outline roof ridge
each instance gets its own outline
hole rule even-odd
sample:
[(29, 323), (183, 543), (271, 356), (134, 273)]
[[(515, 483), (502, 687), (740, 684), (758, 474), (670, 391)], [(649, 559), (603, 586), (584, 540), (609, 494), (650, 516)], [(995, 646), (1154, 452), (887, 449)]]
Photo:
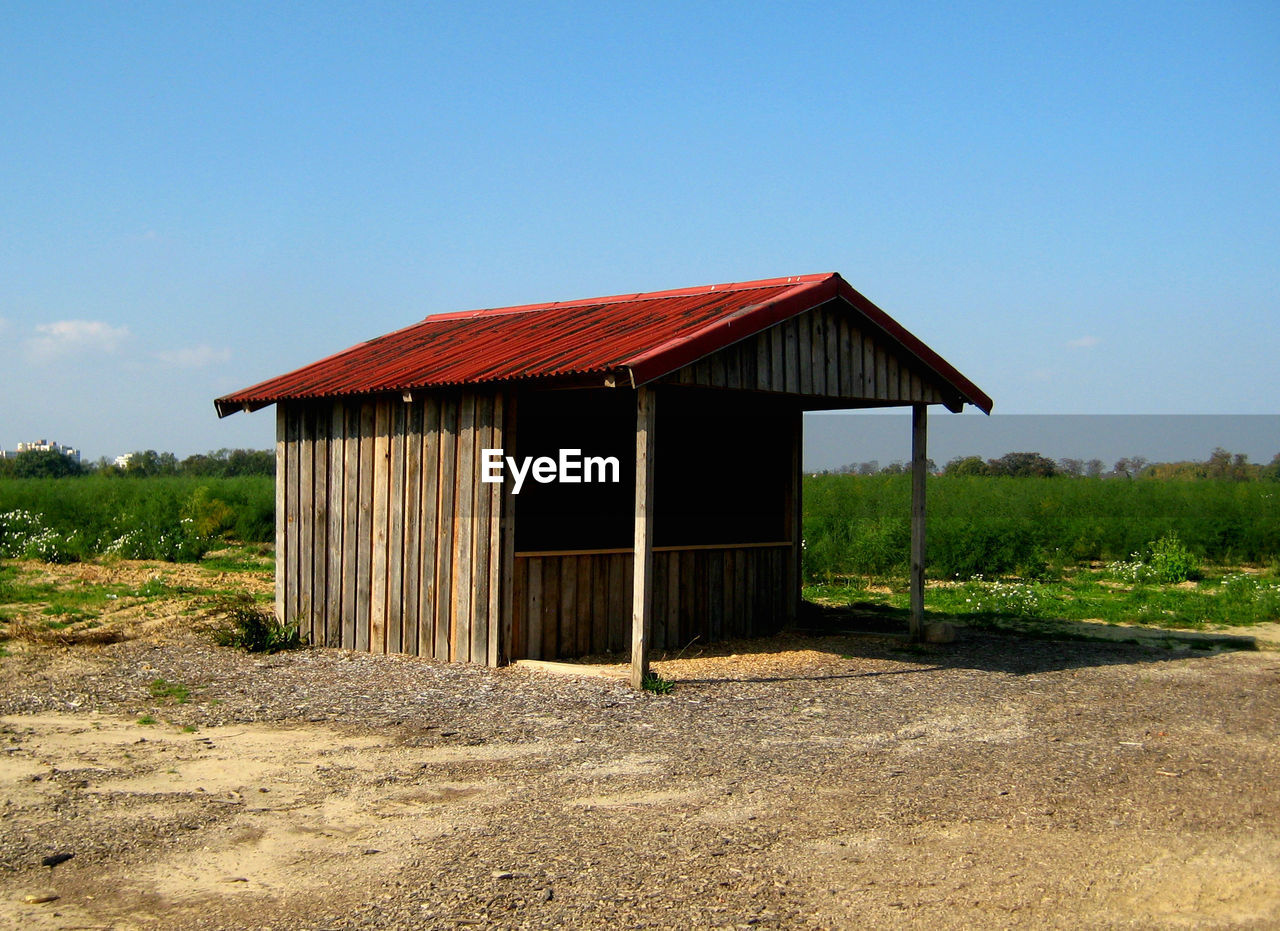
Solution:
[(555, 308), (635, 302), (722, 292), (738, 292), (748, 290), (804, 284), (838, 277), (838, 273), (830, 273), (782, 277), (741, 282), (705, 285), (659, 291), (628, 293), (590, 298), (437, 313), (428, 315), (419, 322), (450, 320), (460, 320), (531, 312)]

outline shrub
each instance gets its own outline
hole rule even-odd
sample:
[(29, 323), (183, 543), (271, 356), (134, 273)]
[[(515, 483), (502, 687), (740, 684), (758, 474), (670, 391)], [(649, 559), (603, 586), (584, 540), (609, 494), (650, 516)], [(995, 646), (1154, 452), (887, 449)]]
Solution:
[(243, 649), (249, 652), (272, 653), (305, 646), (305, 639), (296, 622), (286, 624), (276, 619), (273, 613), (249, 604), (242, 604), (231, 608), (226, 612), (227, 626), (214, 631), (214, 640), (220, 645)]
[(1149, 557), (1148, 562), (1157, 581), (1169, 583), (1179, 583), (1199, 576), (1198, 566), (1193, 556), (1176, 534), (1169, 534), (1148, 545)]

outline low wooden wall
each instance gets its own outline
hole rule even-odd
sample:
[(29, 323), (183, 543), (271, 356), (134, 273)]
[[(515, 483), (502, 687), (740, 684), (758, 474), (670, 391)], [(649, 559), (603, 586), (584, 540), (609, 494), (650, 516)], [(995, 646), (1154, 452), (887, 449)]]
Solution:
[[(693, 640), (703, 643), (773, 634), (794, 620), (797, 605), (789, 584), (793, 545), (789, 542), (727, 546), (664, 547), (653, 550), (655, 587), (651, 644), (655, 650), (680, 649)], [(629, 548), (603, 551), (515, 553), (512, 658), (555, 659), (630, 649), (633, 555)]]

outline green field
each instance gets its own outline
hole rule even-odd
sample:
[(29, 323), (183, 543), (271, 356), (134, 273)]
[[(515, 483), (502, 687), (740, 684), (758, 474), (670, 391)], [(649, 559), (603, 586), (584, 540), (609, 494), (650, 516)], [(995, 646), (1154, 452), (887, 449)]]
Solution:
[[(1170, 481), (1051, 477), (931, 476), (928, 481), (929, 613), (981, 625), (1027, 627), (1037, 622), (1087, 620), (1161, 627), (1208, 628), (1280, 620), (1280, 485), (1272, 482)], [(0, 559), (24, 558), (66, 563), (103, 556), (191, 563), (230, 543), (270, 543), (274, 537), (274, 487), (272, 477), (132, 477), (92, 475), (58, 479), (0, 479)], [(822, 603), (864, 605), (890, 612), (905, 612), (909, 541), (910, 481), (907, 475), (812, 475), (804, 481), (804, 570), (806, 598)], [(262, 568), (226, 555), (207, 559), (205, 569), (234, 572)]]
[[(928, 614), (977, 626), (1064, 633), (1064, 622), (1097, 622), (1165, 628), (1208, 629), (1280, 621), (1280, 485), (1270, 482), (1171, 481), (1073, 478), (932, 476), (927, 485)], [(905, 475), (819, 475), (804, 479), (804, 566), (806, 599), (905, 617), (908, 598), (910, 479)]]
[[(1155, 541), (1174, 534), (1201, 563), (1220, 566), (1271, 565), (1280, 555), (1280, 484), (1269, 482), (1172, 481), (1074, 478), (931, 476), (927, 484), (927, 556), (931, 577), (965, 580), (975, 575), (1040, 577), (1050, 570), (1133, 558)], [(846, 576), (905, 576), (909, 553), (910, 478), (906, 475), (817, 475), (804, 479), (805, 577), (814, 582)]]
[(50, 562), (69, 562), (112, 553), (125, 558), (194, 561), (226, 539), (248, 542), (266, 542), (274, 539), (274, 479), (264, 476), (246, 476), (233, 478), (84, 476), (72, 479), (0, 479), (0, 558), (35, 558)]

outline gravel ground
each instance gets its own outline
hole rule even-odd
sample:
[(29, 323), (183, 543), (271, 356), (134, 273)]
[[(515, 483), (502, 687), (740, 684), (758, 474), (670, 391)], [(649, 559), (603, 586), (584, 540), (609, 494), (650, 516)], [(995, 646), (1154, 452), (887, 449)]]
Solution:
[[(1189, 653), (1129, 645), (1038, 640), (965, 633), (952, 645), (911, 649), (887, 636), (778, 637), (656, 665), (677, 686), (669, 695), (636, 694), (621, 682), (316, 649), (259, 657), (213, 646), (204, 636), (176, 630), (99, 646), (32, 647), (0, 661), (0, 921), (26, 928), (105, 928), (788, 927), (1280, 927), (1280, 653)], [(186, 703), (151, 696), (157, 678), (189, 688)], [(52, 868), (41, 859), (60, 852), (75, 856)]]

